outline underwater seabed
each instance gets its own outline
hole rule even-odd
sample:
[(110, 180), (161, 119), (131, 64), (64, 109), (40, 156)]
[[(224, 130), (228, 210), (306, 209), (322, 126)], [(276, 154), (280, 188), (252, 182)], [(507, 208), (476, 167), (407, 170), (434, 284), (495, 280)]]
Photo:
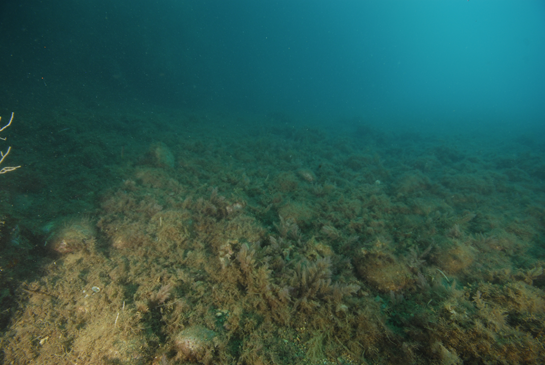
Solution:
[[(480, 143), (478, 151), (466, 147), (464, 139), (425, 139), (418, 135), (381, 132), (362, 123), (351, 134), (329, 136), (322, 130), (292, 123), (278, 123), (274, 115), (232, 123), (227, 116), (193, 113), (182, 116), (156, 112), (154, 125), (137, 135), (120, 136), (126, 125), (150, 125), (145, 116), (109, 117), (109, 128), (77, 133), (77, 121), (85, 117), (85, 112), (75, 111), (56, 118), (70, 124), (61, 149), (92, 140), (82, 153), (73, 152), (72, 180), (52, 179), (44, 164), (34, 164), (39, 187), (29, 193), (15, 190), (2, 191), (5, 217), (0, 255), (3, 322), (1, 342), (4, 364), (509, 364), (545, 364), (544, 240), (545, 220), (545, 162), (516, 141), (505, 142), (520, 150), (519, 158), (504, 154), (504, 146)], [(62, 208), (41, 194), (48, 183), (69, 195)], [(95, 162), (78, 162), (91, 156), (97, 156)], [(34, 275), (22, 274), (22, 264)], [(42, 208), (40, 220), (32, 213)], [(34, 260), (26, 262), (21, 252)], [(73, 191), (76, 180), (81, 191)]]

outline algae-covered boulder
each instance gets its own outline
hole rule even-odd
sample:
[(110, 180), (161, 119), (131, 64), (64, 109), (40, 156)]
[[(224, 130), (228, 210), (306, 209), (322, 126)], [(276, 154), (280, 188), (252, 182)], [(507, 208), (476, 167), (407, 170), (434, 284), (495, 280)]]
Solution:
[(213, 339), (217, 336), (215, 332), (202, 326), (197, 325), (186, 328), (178, 334), (174, 341), (175, 342), (175, 346), (181, 357), (190, 361), (194, 361), (207, 364), (212, 360), (214, 346)]
[(171, 151), (165, 143), (161, 142), (157, 142), (152, 144), (148, 153), (148, 159), (150, 164), (157, 167), (166, 168), (173, 168), (175, 165), (175, 160), (174, 156)]
[(72, 219), (54, 226), (53, 224), (52, 233), (47, 241), (46, 246), (58, 253), (65, 254), (81, 250), (94, 243), (96, 239), (96, 229), (94, 224), (91, 220), (84, 218), (77, 219)]
[(373, 287), (382, 292), (396, 291), (401, 290), (408, 286), (412, 281), (411, 274), (404, 262), (397, 261), (393, 255), (381, 252), (368, 253), (366, 252), (361, 259), (356, 261), (356, 269), (361, 279)]

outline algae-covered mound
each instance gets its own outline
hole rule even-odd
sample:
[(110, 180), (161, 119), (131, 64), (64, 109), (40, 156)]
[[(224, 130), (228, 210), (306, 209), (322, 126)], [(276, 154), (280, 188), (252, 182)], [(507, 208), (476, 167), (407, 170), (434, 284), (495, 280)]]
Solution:
[(216, 335), (214, 331), (208, 329), (202, 326), (192, 326), (194, 327), (189, 327), (181, 331), (175, 338), (174, 343), (181, 356), (188, 360), (193, 361), (207, 363), (212, 362), (213, 356), (213, 340)]

